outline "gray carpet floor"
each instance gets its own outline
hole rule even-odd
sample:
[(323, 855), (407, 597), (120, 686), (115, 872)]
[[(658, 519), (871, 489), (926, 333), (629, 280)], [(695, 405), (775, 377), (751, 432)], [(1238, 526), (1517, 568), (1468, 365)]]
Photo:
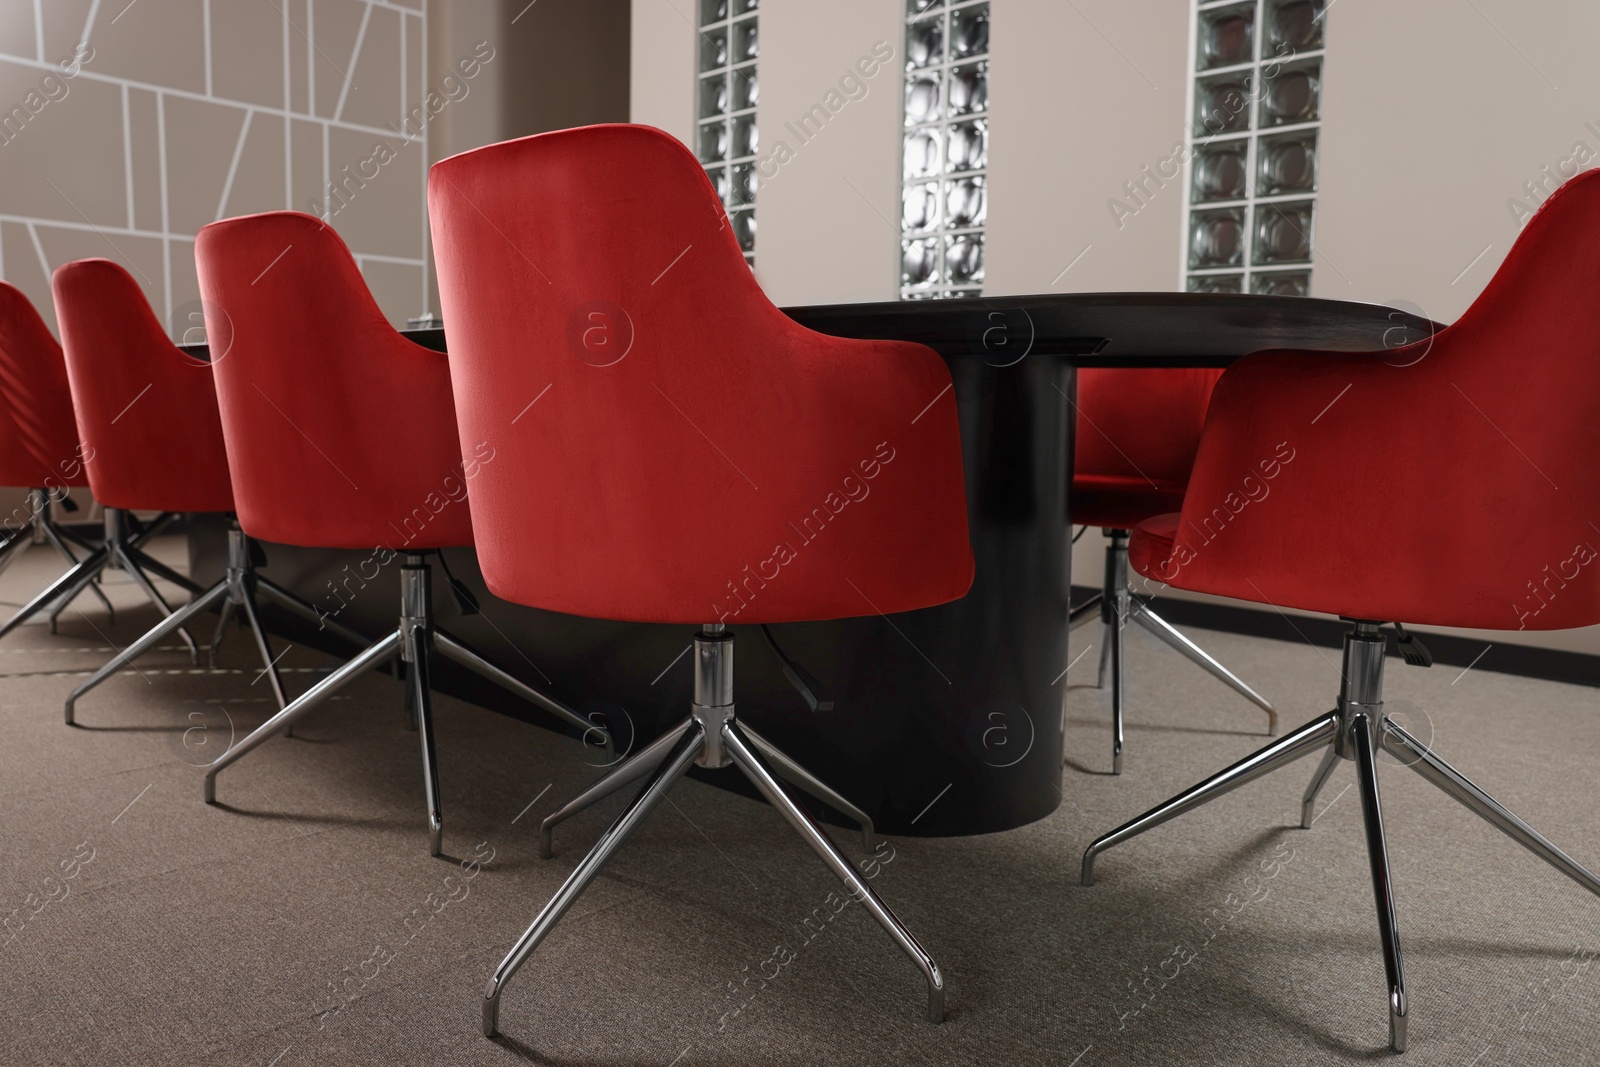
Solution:
[[(553, 860), (537, 858), (538, 821), (597, 774), (578, 743), (446, 697), (436, 707), (449, 860), (428, 857), (415, 746), (393, 681), (369, 676), (308, 720), (294, 739), (272, 739), (219, 779), (219, 807), (202, 803), (200, 764), (270, 712), (244, 632), (236, 633), (216, 672), (194, 670), (175, 645), (152, 655), (80, 703), (78, 729), (61, 722), (64, 692), (155, 618), (122, 576), (107, 577), (118, 621), (88, 599), (62, 617), (61, 635), (30, 625), (0, 643), (0, 1064), (584, 1064), (683, 1067), (705, 1064), (1325, 1064), (1387, 1061), (1385, 999), (1358, 796), (1349, 767), (1337, 771), (1313, 829), (1298, 830), (1299, 796), (1314, 766), (1308, 760), (1106, 854), (1094, 888), (1077, 885), (1080, 852), (1091, 838), (1260, 746), (1263, 716), (1141, 633), (1131, 633), (1132, 693), (1125, 774), (1111, 778), (1106, 696), (1094, 688), (1094, 651), (1069, 674), (1063, 802), (1051, 818), (1010, 832), (969, 839), (892, 839), (873, 881), (947, 973), (949, 1020), (926, 1024), (921, 978), (856, 903), (839, 907), (838, 885), (770, 808), (701, 783), (683, 782), (529, 962), (504, 995), (501, 1042), (479, 1035), (480, 994), (487, 975), (621, 804), (617, 799), (564, 825)], [(1600, 1064), (1600, 904), (1386, 756), (1382, 771), (1412, 1008), (1410, 1065)], [(1599, 866), (1600, 692), (1446, 666), (1412, 670), (1391, 659), (1389, 702), (1438, 751), (1576, 856)], [(1287, 728), (1326, 710), (1338, 686), (1334, 651), (1199, 631), (1194, 636), (1279, 704)], [(59, 565), (38, 550), (0, 578), (2, 608), (43, 587)], [(302, 647), (282, 659), (291, 692), (302, 691), (334, 662)]]

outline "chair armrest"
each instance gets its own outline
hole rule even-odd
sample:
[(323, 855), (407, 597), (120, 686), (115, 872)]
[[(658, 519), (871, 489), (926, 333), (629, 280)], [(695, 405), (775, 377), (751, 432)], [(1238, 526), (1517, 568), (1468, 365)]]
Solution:
[(1377, 597), (1383, 617), (1418, 621), (1412, 606), (1425, 603), (1430, 579), (1408, 566), (1438, 532), (1423, 516), (1394, 507), (1408, 492), (1391, 450), (1412, 444), (1405, 440), (1416, 423), (1389, 418), (1388, 410), (1417, 406), (1408, 400), (1425, 377), (1417, 367), (1403, 368), (1384, 361), (1389, 352), (1362, 355), (1270, 351), (1241, 359), (1225, 372), (1215, 387), (1169, 557), (1147, 574), (1166, 584), (1270, 605), (1368, 617), (1374, 613), (1373, 587), (1388, 584), (1393, 595)]
[(1245, 358), (1224, 373), (1214, 393), (1169, 556), (1146, 564), (1146, 574), (1174, 586), (1273, 605), (1383, 621), (1513, 630), (1564, 628), (1593, 622), (1600, 567), (1587, 567), (1600, 543), (1600, 529), (1580, 520), (1594, 510), (1585, 463), (1584, 431), (1539, 415), (1518, 390), (1544, 395), (1552, 387), (1534, 362), (1508, 378), (1503, 360), (1508, 338), (1465, 334), (1456, 329), (1444, 331), (1412, 361), (1395, 352), (1350, 354), (1272, 352)]

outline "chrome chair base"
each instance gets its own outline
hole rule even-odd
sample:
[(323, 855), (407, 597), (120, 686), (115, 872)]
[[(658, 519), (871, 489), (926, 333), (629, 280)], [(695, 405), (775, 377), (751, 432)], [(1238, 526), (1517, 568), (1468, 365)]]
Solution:
[[(553, 831), (555, 826), (656, 770), (671, 751), (682, 730), (689, 725), (686, 721), (634, 755), (611, 768), (602, 777), (557, 811), (546, 817), (541, 824), (540, 857), (548, 859), (553, 855)], [(781, 778), (844, 815), (860, 827), (863, 841), (863, 854), (871, 855), (875, 847), (874, 827), (870, 817), (742, 722), (739, 727), (746, 741), (770, 763)]]
[(646, 784), (604, 833), (496, 969), (485, 987), (481, 1021), (486, 1038), (497, 1036), (500, 998), (508, 982), (677, 780), (693, 765), (714, 768), (735, 765), (760, 791), (921, 970), (928, 985), (928, 1019), (936, 1024), (944, 1018), (944, 981), (937, 964), (828, 837), (814, 818), (794, 801), (779, 780), (779, 775), (860, 823), (869, 852), (874, 831), (868, 817), (736, 719), (733, 695), (733, 636), (720, 624), (709, 624), (694, 637), (695, 687), (690, 717), (662, 737), (611, 770), (595, 784), (545, 820), (541, 832), (541, 854), (548, 857), (552, 827), (578, 811), (640, 779)]
[[(29, 489), (28, 494), (29, 517), (27, 521), (11, 532), (0, 545), (0, 574), (8, 568), (35, 544), (49, 544), (74, 568), (81, 561), (68, 542), (86, 550), (92, 550), (94, 546), (67, 528), (56, 523), (51, 513), (52, 493), (45, 489)], [(114, 622), (114, 608), (96, 583), (78, 590), (92, 592), (101, 602)], [(51, 632), (56, 632), (56, 618), (71, 603), (70, 599), (63, 598), (54, 605), (50, 616)]]
[[(197, 595), (203, 591), (196, 583), (142, 551), (141, 545), (176, 517), (175, 513), (163, 513), (149, 525), (141, 526), (123, 509), (105, 508), (104, 513), (104, 539), (64, 575), (22, 607), (0, 627), (0, 638), (48, 608), (52, 634), (56, 631), (56, 619), (67, 604), (92, 585), (106, 568), (121, 569), (134, 580), (165, 617), (174, 611), (151, 582), (150, 572)], [(198, 648), (186, 629), (178, 628), (177, 633), (189, 650), (191, 662), (198, 663)]]
[(442, 816), (431, 708), (430, 659), (436, 651), (520, 697), (609, 742), (605, 731), (573, 710), (490, 663), (453, 636), (433, 625), (429, 566), (420, 553), (407, 553), (401, 571), (401, 608), (398, 626), (283, 708), (206, 768), (203, 792), (207, 803), (216, 803), (216, 776), (277, 732), (286, 731), (303, 716), (365, 672), (387, 664), (397, 657), (406, 665), (407, 706), (413, 708), (420, 739), (424, 793), (430, 830), (430, 853), (435, 856), (442, 855)]
[(1095, 859), (1106, 850), (1251, 781), (1319, 750), (1324, 754), (1302, 801), (1301, 827), (1311, 828), (1317, 797), (1341, 758), (1355, 764), (1363, 811), (1382, 951), (1387, 979), (1391, 1049), (1405, 1051), (1409, 1013), (1375, 756), (1380, 747), (1590, 892), (1600, 895), (1600, 879), (1467, 779), (1396, 722), (1386, 717), (1382, 697), (1382, 679), (1387, 640), (1377, 623), (1358, 621), (1344, 639), (1342, 688), (1335, 709), (1091, 843), (1083, 855), (1081, 884), (1093, 885)]
[(267, 634), (260, 621), (257, 605), (258, 594), (360, 646), (366, 643), (366, 638), (350, 629), (320, 616), (315, 607), (255, 572), (248, 539), (235, 521), (230, 526), (227, 569), (223, 578), (116, 655), (66, 697), (64, 711), (66, 724), (74, 725), (76, 701), (118, 671), (156, 646), (162, 638), (186, 625), (189, 620), (221, 602), (220, 616), (208, 653), (209, 665), (214, 669), (218, 649), (236, 612), (242, 611), (252, 631), (274, 699), (280, 709), (288, 704)]
[(1264, 711), (1268, 717), (1268, 736), (1277, 735), (1278, 717), (1273, 705), (1150, 608), (1150, 600), (1133, 593), (1129, 585), (1128, 530), (1108, 530), (1104, 589), (1085, 603), (1070, 610), (1069, 626), (1074, 628), (1090, 619), (1092, 607), (1100, 607), (1102, 641), (1097, 686), (1104, 689), (1108, 670), (1112, 678), (1113, 743), (1113, 774), (1122, 774), (1124, 741), (1124, 708), (1126, 688), (1126, 653), (1123, 629), (1133, 621)]

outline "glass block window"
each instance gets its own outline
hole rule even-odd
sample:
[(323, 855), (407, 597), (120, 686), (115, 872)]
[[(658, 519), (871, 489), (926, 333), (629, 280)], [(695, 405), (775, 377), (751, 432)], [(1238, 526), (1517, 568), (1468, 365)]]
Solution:
[(757, 0), (699, 0), (698, 78), (696, 87), (697, 153), (726, 207), (737, 238), (748, 262), (753, 265), (756, 230), (754, 207), (758, 182), (755, 157), (758, 150), (756, 111), (758, 97), (757, 64), (759, 49)]
[(1190, 160), (1187, 196), (1186, 287), (1189, 291), (1309, 295), (1317, 181), (1325, 0), (1202, 0), (1195, 5), (1195, 46), (1192, 54), (1193, 110), (1189, 120)]
[(981, 294), (984, 277), (984, 233), (987, 203), (987, 94), (990, 4), (985, 0), (906, 0), (906, 14), (901, 243), (901, 299), (974, 296)]

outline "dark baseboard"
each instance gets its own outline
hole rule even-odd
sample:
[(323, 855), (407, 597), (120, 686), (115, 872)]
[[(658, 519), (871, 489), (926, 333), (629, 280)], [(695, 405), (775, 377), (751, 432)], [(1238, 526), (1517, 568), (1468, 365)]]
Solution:
[[(1526, 677), (1600, 687), (1600, 656), (1507, 643), (1496, 643), (1416, 630), (1434, 656), (1436, 665), (1467, 667)], [(1308, 642), (1319, 647), (1340, 648), (1347, 625), (1337, 620), (1285, 615), (1260, 608), (1163, 598), (1159, 610), (1162, 617), (1173, 624), (1293, 642)], [(1073, 586), (1073, 603), (1080, 603), (1097, 592), (1097, 587)]]

